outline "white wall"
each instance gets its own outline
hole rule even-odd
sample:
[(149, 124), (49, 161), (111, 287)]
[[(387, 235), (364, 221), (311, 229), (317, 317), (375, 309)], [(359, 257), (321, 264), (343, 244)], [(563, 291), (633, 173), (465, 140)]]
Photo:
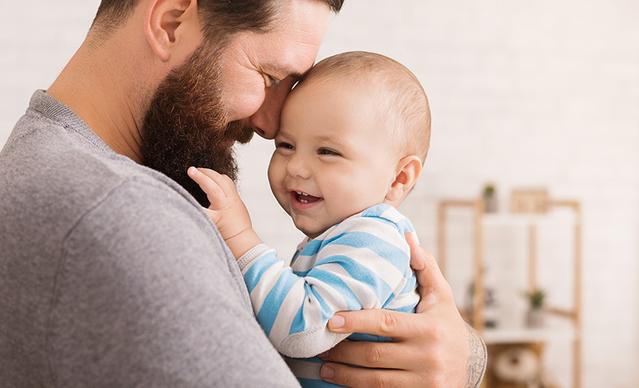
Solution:
[[(639, 386), (639, 287), (639, 151), (639, 2), (619, 0), (581, 1), (572, 0), (500, 1), (349, 0), (333, 24), (319, 57), (347, 50), (370, 50), (386, 54), (408, 65), (425, 85), (431, 101), (433, 117), (433, 139), (424, 177), (404, 208), (417, 224), (424, 245), (435, 251), (435, 202), (444, 196), (471, 197), (478, 194), (485, 181), (495, 182), (504, 203), (512, 187), (524, 185), (547, 185), (554, 196), (580, 199), (584, 206), (584, 386), (590, 388), (609, 387), (630, 388)], [(265, 239), (287, 255), (300, 237), (270, 196), (265, 175), (265, 163), (272, 149), (271, 144), (256, 141), (240, 150), (242, 165), (242, 189), (255, 216), (253, 220)], [(568, 383), (567, 344), (558, 344), (550, 355), (552, 371)], [(567, 284), (558, 275), (545, 282), (552, 300), (566, 300)], [(546, 268), (556, 269), (561, 263), (546, 263)], [(452, 269), (468, 272), (467, 268)]]
[[(503, 201), (514, 185), (546, 184), (555, 196), (580, 198), (584, 205), (585, 387), (639, 387), (639, 286), (639, 242), (639, 101), (639, 29), (635, 20), (639, 14), (639, 3), (629, 0), (494, 1), (348, 0), (340, 16), (335, 19), (319, 57), (346, 50), (372, 50), (392, 56), (413, 69), (428, 90), (433, 112), (433, 141), (425, 174), (404, 208), (417, 224), (424, 245), (434, 250), (435, 202), (444, 196), (467, 197), (476, 195), (485, 181), (496, 182)], [(22, 1), (18, 3), (0, 0), (0, 10), (4, 16), (3, 32), (0, 36), (0, 146), (25, 108), (34, 89), (47, 88), (84, 37), (99, 0)], [(268, 188), (265, 171), (272, 144), (258, 139), (237, 151), (242, 165), (241, 190), (254, 216), (254, 224), (265, 239), (287, 256), (301, 237), (276, 204)], [(568, 366), (553, 354), (555, 373), (565, 376)], [(563, 289), (556, 281), (547, 285)]]

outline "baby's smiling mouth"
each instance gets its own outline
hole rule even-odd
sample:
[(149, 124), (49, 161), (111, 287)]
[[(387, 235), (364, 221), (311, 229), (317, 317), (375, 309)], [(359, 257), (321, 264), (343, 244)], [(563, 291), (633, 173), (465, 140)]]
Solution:
[(291, 191), (291, 195), (295, 201), (303, 205), (315, 203), (322, 200), (322, 198), (311, 195), (304, 192), (298, 191)]

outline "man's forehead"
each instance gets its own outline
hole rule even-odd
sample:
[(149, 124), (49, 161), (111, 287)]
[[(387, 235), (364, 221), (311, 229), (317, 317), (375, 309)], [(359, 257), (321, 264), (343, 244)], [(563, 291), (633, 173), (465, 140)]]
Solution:
[(286, 70), (289, 74), (300, 75), (307, 71), (313, 64), (326, 30), (328, 18), (330, 11), (328, 7), (324, 2), (316, 1), (302, 1), (297, 0), (284, 2), (273, 22), (271, 33), (266, 44), (274, 48), (273, 55), (269, 64), (282, 70)]

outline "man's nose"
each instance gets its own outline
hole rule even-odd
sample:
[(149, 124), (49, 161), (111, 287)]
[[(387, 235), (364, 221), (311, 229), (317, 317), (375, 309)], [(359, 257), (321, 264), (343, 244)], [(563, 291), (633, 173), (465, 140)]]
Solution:
[(275, 86), (272, 86), (266, 89), (264, 102), (257, 111), (249, 119), (250, 124), (259, 135), (267, 139), (273, 139), (279, 130), (281, 113), (284, 102), (293, 84), (292, 77), (288, 77)]

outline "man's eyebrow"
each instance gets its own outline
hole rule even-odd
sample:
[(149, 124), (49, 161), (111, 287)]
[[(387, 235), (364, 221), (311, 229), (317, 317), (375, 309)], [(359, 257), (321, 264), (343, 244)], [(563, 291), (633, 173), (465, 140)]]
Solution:
[(305, 73), (301, 73), (297, 71), (294, 71), (289, 68), (280, 66), (273, 64), (265, 64), (264, 69), (277, 75), (284, 76), (281, 78), (292, 77), (296, 81), (300, 80), (304, 77)]

